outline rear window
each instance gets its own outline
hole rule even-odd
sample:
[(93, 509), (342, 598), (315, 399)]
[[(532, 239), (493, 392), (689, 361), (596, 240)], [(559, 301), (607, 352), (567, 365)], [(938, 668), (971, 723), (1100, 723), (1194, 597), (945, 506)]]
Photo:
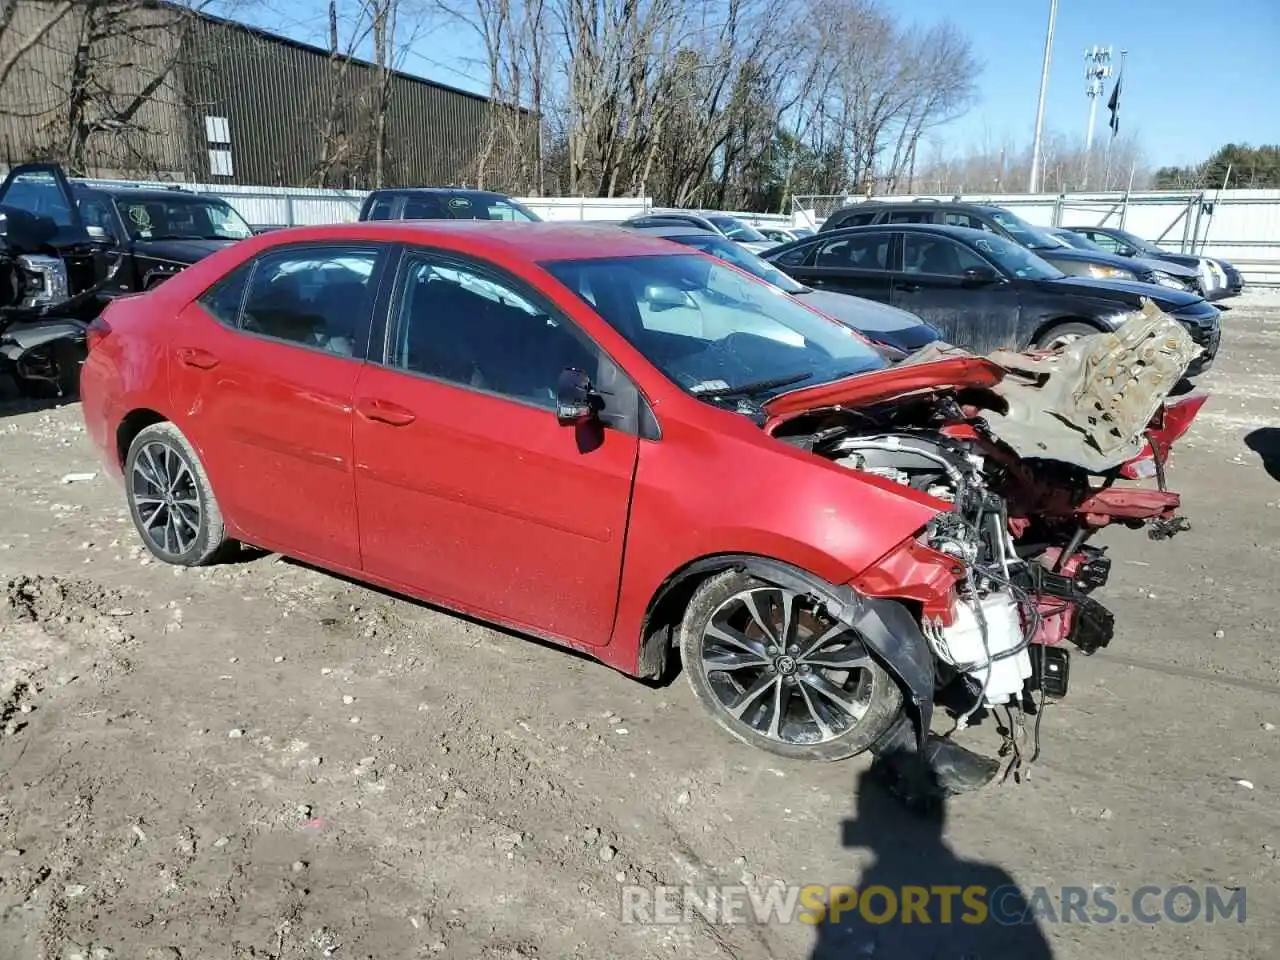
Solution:
[(368, 209), (365, 220), (391, 220), (395, 201), (395, 197), (390, 195), (383, 195), (375, 198), (373, 202)]
[(879, 211), (873, 210), (874, 211), (853, 213), (843, 216), (835, 220), (834, 227), (850, 227), (870, 225), (875, 221)]

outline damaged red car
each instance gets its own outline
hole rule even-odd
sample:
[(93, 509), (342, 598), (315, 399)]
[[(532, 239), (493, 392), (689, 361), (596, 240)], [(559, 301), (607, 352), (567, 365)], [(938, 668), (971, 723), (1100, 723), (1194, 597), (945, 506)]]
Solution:
[(932, 346), (892, 366), (859, 335), (725, 263), (658, 239), (606, 227), (435, 222), (342, 225), (272, 232), (218, 252), (147, 294), (116, 300), (93, 325), (81, 386), (86, 428), (124, 491), (141, 539), (157, 558), (176, 565), (209, 564), (238, 540), (573, 647), (636, 677), (662, 677), (678, 658), (695, 696), (719, 725), (740, 740), (787, 757), (835, 760), (870, 750), (891, 759), (905, 786), (956, 792), (990, 780), (996, 764), (928, 731), (938, 691), (959, 690), (961, 717), (980, 709), (1016, 711), (1067, 691), (1067, 647), (1090, 653), (1110, 641), (1113, 618), (1090, 594), (1107, 580), (1108, 560), (1088, 539), (1113, 522), (1168, 536), (1185, 526), (1163, 474), (1170, 444), (1189, 424), (1202, 398), (1165, 399), (1198, 350), (1178, 324), (1155, 312), (1136, 315), (1116, 333), (1083, 339), (1051, 354), (978, 356)]

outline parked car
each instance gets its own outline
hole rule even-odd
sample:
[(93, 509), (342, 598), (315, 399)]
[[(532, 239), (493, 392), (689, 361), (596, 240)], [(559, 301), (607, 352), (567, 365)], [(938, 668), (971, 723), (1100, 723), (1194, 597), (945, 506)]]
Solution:
[[(634, 676), (661, 677), (677, 651), (694, 695), (722, 728), (742, 741), (793, 759), (839, 759), (873, 748), (918, 788), (954, 792), (986, 784), (1001, 764), (929, 733), (935, 687), (955, 680), (974, 703), (1018, 708), (1027, 689), (1065, 695), (1066, 640), (1088, 652), (1111, 641), (1111, 614), (1085, 594), (1107, 581), (1108, 561), (1084, 540), (1114, 519), (1164, 530), (1177, 519), (1178, 494), (1161, 489), (1091, 487), (1090, 476), (1112, 477), (1142, 456), (1146, 429), (1160, 459), (1199, 405), (1165, 400), (1194, 347), (1168, 317), (1135, 317), (1131, 330), (1149, 373), (1101, 388), (1087, 343), (1068, 348), (1037, 378), (1005, 377), (1007, 368), (967, 353), (889, 367), (853, 332), (719, 260), (634, 231), (554, 224), (473, 225), (441, 222), (330, 225), (264, 234), (219, 251), (146, 294), (117, 300), (94, 322), (82, 382), (85, 429), (124, 496), (142, 543), (162, 562), (189, 566), (211, 562), (240, 540), (576, 648)], [(762, 319), (802, 339), (796, 346), (757, 334)], [(1074, 380), (1105, 410), (1074, 405)], [(980, 434), (971, 425), (975, 409), (988, 421)]]
[(718, 212), (672, 210), (639, 215), (624, 221), (625, 226), (690, 226), (720, 234), (737, 243), (754, 253), (760, 253), (778, 245), (756, 229), (738, 218)]
[(453, 188), (390, 188), (374, 190), (364, 199), (359, 216), (360, 221), (404, 220), (469, 219), (526, 222), (538, 222), (542, 220), (536, 213), (512, 198), (499, 193)]
[(91, 316), (104, 301), (118, 295), (146, 290), (211, 253), (254, 234), (254, 230), (232, 206), (220, 197), (179, 189), (159, 189), (68, 179), (61, 167), (53, 164), (26, 164), (14, 168), (0, 188), (0, 205), (52, 219), (68, 235), (87, 236), (97, 252), (92, 271), (79, 270), (75, 278), (57, 271), (48, 281), (49, 291), (65, 289), (74, 294), (80, 288), (95, 286), (99, 303), (86, 309)]
[(1189, 375), (1201, 373), (1212, 364), (1220, 339), (1219, 311), (1198, 295), (1147, 284), (1067, 275), (1029, 249), (990, 231), (917, 222), (822, 231), (816, 237), (786, 245), (766, 254), (765, 259), (807, 285), (873, 299), (907, 310), (939, 329), (948, 341), (983, 353), (999, 348), (1054, 347), (1091, 333), (1114, 330), (1147, 297), (1180, 322), (1204, 352), (1192, 365)]
[[(1238, 270), (1227, 261), (1168, 251), (1123, 229), (1104, 226), (1074, 226), (1069, 229), (1087, 239), (1100, 248), (1118, 256), (1172, 264), (1194, 271), (1198, 277), (1203, 295), (1212, 300), (1239, 295), (1244, 289), (1244, 280)], [(1219, 283), (1214, 270), (1215, 266), (1220, 269), (1222, 276)]]
[[(1180, 264), (1167, 261), (1136, 257), (1132, 261), (1150, 272), (1157, 284), (1175, 289), (1181, 289), (1204, 296), (1205, 290), (1200, 274), (1196, 269)], [(1110, 253), (1080, 233), (1068, 228), (1047, 228), (1043, 230), (1055, 239), (1076, 249), (1094, 253)]]
[(0, 283), (8, 292), (0, 301), (0, 397), (19, 392), (73, 396), (85, 347), (85, 324), (113, 297), (149, 289), (213, 251), (253, 234), (250, 228), (229, 204), (217, 197), (180, 190), (156, 190), (69, 180), (59, 165), (37, 163), (14, 166), (0, 187), (7, 255), (0, 256), (6, 276)]
[(1174, 268), (1150, 266), (1102, 251), (1076, 249), (1041, 228), (1033, 226), (1009, 211), (996, 206), (966, 203), (917, 201), (867, 201), (839, 209), (823, 223), (820, 232), (851, 226), (874, 224), (921, 223), (965, 227), (992, 232), (1027, 247), (1068, 275), (1135, 281), (1156, 284), (1178, 290), (1187, 289), (1182, 279), (1173, 273)]
[(872, 340), (887, 345), (906, 355), (941, 338), (939, 331), (907, 312), (876, 302), (836, 292), (817, 290), (800, 283), (754, 254), (719, 234), (693, 227), (652, 224), (632, 225), (631, 228), (697, 249), (726, 261), (795, 297), (808, 306), (847, 325)]
[(787, 243), (806, 235), (810, 235), (812, 231), (808, 233), (800, 233), (798, 229), (765, 224), (767, 225), (758, 225), (754, 228), (772, 243)]

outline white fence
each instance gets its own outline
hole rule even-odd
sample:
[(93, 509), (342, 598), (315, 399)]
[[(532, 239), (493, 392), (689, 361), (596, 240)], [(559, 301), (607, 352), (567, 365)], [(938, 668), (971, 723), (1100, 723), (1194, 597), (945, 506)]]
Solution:
[[(1280, 285), (1280, 190), (1230, 190), (1219, 192), (1164, 192), (1131, 194), (1015, 195), (967, 195), (959, 199), (1008, 207), (1028, 221), (1043, 226), (1109, 225), (1121, 227), (1172, 250), (1228, 259), (1240, 269), (1250, 284)], [(253, 226), (290, 226), (355, 221), (366, 191), (181, 184), (186, 190), (218, 194), (230, 202)], [(656, 209), (648, 198), (539, 198), (521, 198), (521, 202), (549, 221), (615, 221)], [(735, 214), (752, 223), (815, 224), (817, 203), (828, 210), (846, 198), (798, 198), (792, 215)], [(172, 183), (128, 181), (138, 186), (173, 187)], [(930, 199), (951, 200), (951, 196), (937, 196)]]

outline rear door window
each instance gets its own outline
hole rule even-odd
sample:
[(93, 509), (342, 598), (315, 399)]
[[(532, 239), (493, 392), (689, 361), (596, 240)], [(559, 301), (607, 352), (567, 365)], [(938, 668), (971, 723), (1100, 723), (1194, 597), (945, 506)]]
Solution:
[(238, 327), (244, 331), (321, 350), (342, 356), (363, 358), (375, 286), (373, 282), (383, 250), (376, 246), (324, 245), (276, 249), (257, 258), (239, 314)]

